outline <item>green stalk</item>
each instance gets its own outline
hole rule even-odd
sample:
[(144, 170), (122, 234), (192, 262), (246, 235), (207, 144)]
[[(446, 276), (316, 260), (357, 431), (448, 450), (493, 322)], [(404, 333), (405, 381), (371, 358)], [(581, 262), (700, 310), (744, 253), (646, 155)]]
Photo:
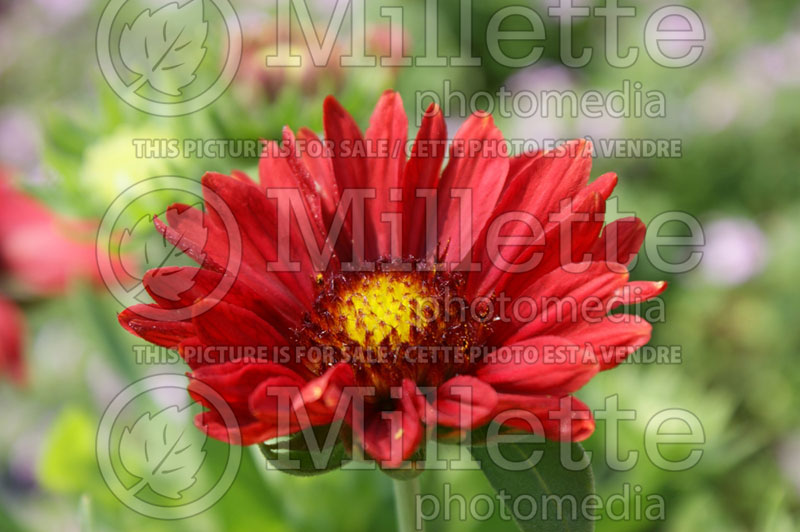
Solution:
[(415, 528), (416, 511), (416, 498), (420, 491), (420, 486), (419, 477), (417, 476), (408, 480), (403, 480), (393, 479), (393, 485), (398, 527), (397, 528), (398, 532), (421, 532), (422, 528), (419, 529)]

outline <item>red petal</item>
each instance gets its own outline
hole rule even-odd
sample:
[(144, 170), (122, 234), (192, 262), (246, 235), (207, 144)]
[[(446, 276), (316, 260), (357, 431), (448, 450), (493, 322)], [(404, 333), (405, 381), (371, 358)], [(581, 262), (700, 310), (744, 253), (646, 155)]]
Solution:
[(542, 150), (532, 150), (509, 158), (509, 167), (508, 178), (505, 185), (504, 193), (517, 178), (528, 173), (532, 165), (535, 161), (543, 156), (545, 152)]
[(222, 415), (214, 410), (205, 411), (196, 415), (194, 422), (196, 427), (210, 437), (232, 445), (253, 445), (273, 438), (276, 432), (275, 426), (261, 421), (256, 418), (245, 409), (235, 410), (235, 425), (229, 427)]
[(301, 155), (302, 161), (308, 169), (316, 185), (315, 189), (320, 197), (324, 220), (324, 227), (329, 228), (337, 208), (340, 196), (329, 151), (318, 137), (310, 129), (302, 128), (297, 132), (297, 137), (305, 147)]
[[(185, 227), (178, 229), (169, 226), (163, 222), (158, 217), (154, 217), (153, 221), (157, 231), (170, 243), (188, 256), (197, 263), (203, 267), (219, 273), (225, 273), (227, 262), (225, 259), (228, 253), (219, 251), (215, 252), (206, 246), (207, 237), (203, 237), (203, 241), (198, 239), (202, 226), (195, 226), (191, 232)], [(167, 212), (169, 217), (170, 210), (187, 209), (191, 207), (175, 204)], [(223, 264), (219, 263), (211, 256), (223, 257)], [(218, 239), (207, 239), (217, 244)]]
[[(228, 270), (251, 289), (267, 298), (288, 317), (294, 320), (300, 316), (313, 297), (313, 287), (307, 266), (309, 262), (307, 250), (301, 238), (295, 234), (290, 240), (290, 245), (296, 245), (290, 252), (293, 259), (301, 263), (300, 272), (279, 272), (267, 271), (266, 261), (276, 262), (275, 243), (277, 239), (269, 233), (270, 228), (274, 231), (275, 209), (258, 187), (220, 174), (206, 174), (203, 179), (207, 210), (205, 214), (185, 206), (174, 206), (167, 211), (168, 218), (177, 228), (167, 227), (159, 219), (155, 221), (157, 227), (167, 239), (203, 266), (219, 273), (224, 273)], [(235, 209), (229, 209), (224, 205), (235, 205)], [(306, 305), (301, 304), (298, 297), (306, 301)], [(217, 211), (223, 211), (222, 217)]]
[(487, 355), (483, 365), (476, 371), (476, 376), (502, 393), (533, 395), (539, 394), (562, 395), (576, 391), (589, 381), (598, 371), (598, 366), (593, 361), (591, 356), (584, 358), (585, 354), (582, 344), (573, 338), (565, 338), (554, 336), (538, 336), (500, 347), (496, 352)]
[[(438, 189), (438, 219), (439, 239), (445, 261), (458, 263), (467, 255), (489, 219), (504, 186), (509, 166), (508, 157), (504, 154), (505, 144), (501, 132), (495, 127), (491, 115), (473, 114), (456, 133), (451, 149), (449, 162), (443, 173)], [(450, 196), (467, 190), (471, 191), (471, 204), (461, 208), (462, 199)], [(472, 219), (460, 220), (460, 211)]]
[(444, 118), (440, 108), (432, 103), (425, 114), (415, 140), (409, 160), (405, 168), (402, 185), (403, 193), (403, 237), (404, 255), (419, 258), (426, 256), (426, 232), (428, 225), (432, 226), (436, 218), (435, 213), (428, 219), (426, 211), (426, 201), (424, 197), (417, 198), (417, 190), (435, 190), (438, 184), (441, 166), (445, 155), (447, 134)]
[[(317, 232), (321, 234), (323, 225), (322, 216), (321, 196), (322, 188), (315, 185), (313, 175), (306, 165), (305, 160), (299, 158), (299, 150), (294, 136), (289, 128), (285, 127), (282, 132), (283, 138), (283, 147), (273, 141), (266, 142), (259, 163), (260, 185), (264, 191), (271, 189), (294, 189), (300, 192), (306, 210), (306, 214)], [(270, 205), (270, 217), (274, 216), (274, 208)], [(335, 192), (335, 188), (331, 191), (323, 191), (329, 194)]]
[(630, 263), (638, 252), (644, 239), (646, 231), (646, 226), (639, 218), (629, 217), (616, 220), (605, 227), (601, 236), (589, 251), (593, 260), (615, 262), (626, 265)]
[[(496, 293), (503, 292), (513, 297), (518, 294), (538, 278), (560, 266), (572, 262), (585, 262), (586, 251), (595, 243), (602, 227), (605, 204), (617, 181), (615, 174), (604, 174), (589, 185), (581, 189), (572, 200), (565, 199), (564, 210), (558, 207), (558, 215), (551, 221), (551, 213), (534, 216), (543, 230), (531, 235), (531, 228), (525, 223), (519, 222), (504, 224), (502, 236), (514, 236), (533, 237), (533, 242), (522, 245), (505, 245), (500, 249), (501, 257), (494, 256), (494, 246), (488, 246), (488, 227), (481, 236), (477, 248), (482, 253), (480, 274), (472, 273), (468, 280), (468, 293), (472, 295), (484, 295), (492, 291)], [(492, 216), (492, 220), (506, 212), (520, 211), (530, 213), (536, 208), (525, 199), (537, 195), (535, 190), (524, 190), (525, 180), (518, 180), (511, 188)], [(513, 268), (507, 266), (504, 262), (511, 264)]]
[[(203, 183), (207, 189), (212, 191), (227, 205), (231, 206), (229, 213), (233, 215), (238, 235), (234, 235), (229, 239), (235, 241), (240, 237), (242, 246), (241, 264), (233, 264), (239, 267), (239, 272), (249, 277), (259, 277), (263, 280), (277, 279), (291, 290), (286, 296), (294, 295), (303, 305), (309, 305), (313, 298), (313, 286), (310, 281), (312, 268), (307, 248), (301, 235), (297, 231), (290, 235), (289, 243), (291, 260), (299, 262), (299, 272), (273, 270), (268, 267), (268, 263), (277, 263), (279, 242), (277, 236), (278, 216), (275, 201), (267, 199), (266, 194), (258, 187), (237, 181), (221, 174), (207, 173), (203, 178)], [(224, 227), (224, 221), (213, 207), (213, 201), (210, 197), (206, 199), (208, 214), (215, 227)]]
[(456, 376), (445, 382), (438, 388), (436, 398), (433, 406), (436, 413), (435, 421), (444, 426), (469, 429), (478, 427), (486, 423), (497, 405), (497, 395), (492, 387), (479, 378), (468, 376)]
[(294, 402), (292, 407), (299, 412), (303, 410), (310, 423), (314, 425), (329, 423), (334, 420), (350, 416), (351, 412), (349, 401), (353, 398), (343, 395), (347, 393), (353, 393), (356, 385), (352, 365), (341, 363), (330, 368), (321, 376), (307, 382)]
[(383, 410), (369, 409), (364, 412), (363, 427), (356, 417), (353, 424), (353, 430), (360, 440), (366, 453), (377, 461), (384, 467), (393, 468), (399, 466), (415, 452), (424, 437), (424, 432), (416, 406), (415, 401), (407, 386), (399, 386), (400, 398), (395, 401), (395, 409), (387, 411)]
[(269, 437), (261, 439), (261, 441), (294, 433), (301, 429), (303, 425), (292, 405), (293, 401), (297, 398), (303, 384), (302, 380), (285, 377), (268, 378), (260, 383), (250, 396), (249, 401), (249, 408), (252, 414), (264, 424), (264, 428), (268, 433)]
[(125, 309), (118, 316), (118, 320), (123, 327), (133, 334), (151, 343), (171, 349), (176, 349), (182, 341), (195, 335), (195, 329), (193, 323), (182, 321), (174, 321), (174, 312), (160, 308), (156, 305), (140, 304)]
[(559, 397), (546, 395), (514, 395), (500, 393), (498, 397), (498, 404), (495, 410), (493, 418), (500, 421), (496, 416), (507, 413), (502, 419), (507, 426), (541, 435), (550, 440), (561, 441), (582, 441), (589, 437), (594, 430), (595, 424), (592, 414), (588, 407), (578, 399), (572, 396)]
[[(277, 433), (282, 426), (274, 420), (264, 421), (255, 417), (250, 410), (250, 397), (257, 388), (267, 381), (278, 385), (289, 386), (293, 384), (296, 387), (302, 384), (302, 379), (289, 369), (272, 363), (251, 363), (239, 361), (200, 368), (194, 372), (188, 389), (193, 398), (210, 409), (196, 417), (196, 424), (210, 436), (223, 441), (233, 441), (238, 444), (245, 445), (261, 442), (284, 434)], [(221, 396), (234, 412), (239, 426), (234, 428), (227, 426), (222, 415), (203, 394), (202, 384), (207, 385)], [(241, 442), (236, 442), (236, 437), (240, 438)]]
[[(526, 288), (519, 298), (530, 298), (535, 305), (536, 315), (529, 319), (519, 311), (509, 313), (508, 322), (500, 322), (493, 337), (498, 343), (507, 344), (526, 338), (530, 338), (549, 330), (562, 330), (571, 326), (576, 327), (585, 322), (587, 318), (600, 317), (609, 311), (605, 304), (628, 280), (628, 272), (623, 265), (599, 262), (567, 265), (575, 271), (558, 268), (547, 274)], [(592, 304), (587, 306), (586, 302), (591, 296)], [(503, 341), (508, 334), (512, 334), (511, 338)]]
[(350, 188), (365, 188), (368, 184), (367, 171), (364, 159), (360, 154), (349, 153), (363, 148), (364, 142), (361, 132), (351, 115), (331, 95), (325, 99), (323, 106), (323, 120), (326, 140), (331, 143), (333, 168), (340, 191)]
[(375, 189), (376, 195), (375, 199), (367, 200), (368, 227), (372, 230), (367, 232), (367, 258), (389, 257), (391, 253), (390, 242), (400, 243), (400, 233), (401, 227), (383, 222), (381, 217), (385, 213), (400, 212), (400, 201), (390, 201), (390, 190), (399, 187), (405, 164), (405, 153), (408, 129), (408, 120), (399, 94), (390, 90), (383, 93), (374, 110), (366, 133), (367, 153), (368, 186)]
[(266, 141), (260, 157), (258, 169), (259, 173), (259, 184), (264, 189), (272, 187), (276, 187), (280, 188), (295, 185), (293, 173), (289, 166), (285, 153), (278, 142), (274, 141)]
[[(277, 300), (273, 297), (275, 290), (257, 292), (241, 281), (212, 271), (193, 267), (165, 267), (147, 271), (142, 281), (146, 290), (159, 306), (165, 309), (186, 309), (207, 298), (223, 301), (250, 310), (282, 332), (288, 334), (288, 328), (297, 325), (294, 319), (288, 319), (283, 308), (275, 304)], [(281, 285), (278, 294), (285, 289)]]
[(216, 357), (208, 357), (205, 349), (205, 345), (195, 336), (184, 339), (179, 345), (177, 349), (179, 354), (190, 368), (194, 370), (207, 365), (217, 363)]
[[(508, 198), (512, 202), (525, 203), (525, 210), (535, 215), (542, 221), (546, 220), (549, 214), (557, 211), (561, 201), (575, 196), (587, 183), (591, 168), (591, 144), (582, 139), (571, 141), (549, 152), (528, 159), (525, 164), (516, 168), (518, 172), (508, 184), (509, 190)], [(511, 190), (517, 190), (520, 195), (510, 194)]]
[(626, 284), (615, 296), (614, 304), (612, 306), (612, 310), (623, 305), (636, 305), (658, 296), (666, 290), (668, 284), (664, 281), (634, 281)]
[(284, 127), (282, 131), (283, 144), (286, 151), (286, 158), (292, 173), (293, 181), (285, 184), (282, 188), (296, 188), (301, 192), (304, 203), (313, 223), (313, 227), (317, 229), (318, 235), (324, 235), (325, 233), (322, 215), (321, 199), (318, 193), (318, 188), (312, 175), (299, 156), (299, 150), (294, 134), (288, 127)]
[(651, 337), (652, 327), (648, 322), (639, 316), (628, 314), (615, 314), (604, 318), (601, 322), (588, 325), (578, 330), (569, 332), (569, 337), (577, 343), (590, 345), (600, 365), (600, 370), (607, 370), (615, 367), (632, 353), (647, 343)]
[(286, 344), (286, 338), (269, 323), (263, 320), (250, 310), (221, 301), (205, 300), (196, 306), (196, 314), (193, 318), (196, 334), (200, 340), (208, 346), (226, 348), (233, 347), (270, 348)]
[[(238, 360), (209, 365), (197, 369), (190, 375), (193, 379), (209, 386), (230, 404), (248, 404), (251, 395), (256, 388), (267, 379), (279, 377), (292, 379), (301, 385), (304, 381), (298, 374), (288, 367), (268, 361), (256, 361), (252, 359), (238, 359)], [(195, 399), (205, 405), (211, 404), (201, 393), (195, 393), (195, 389), (198, 385), (191, 381), (189, 387), (189, 391)]]

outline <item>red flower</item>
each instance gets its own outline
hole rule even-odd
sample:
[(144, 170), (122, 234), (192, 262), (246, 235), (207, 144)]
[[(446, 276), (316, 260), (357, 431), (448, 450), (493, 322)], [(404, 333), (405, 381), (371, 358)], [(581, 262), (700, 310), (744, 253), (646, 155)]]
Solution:
[[(205, 174), (206, 214), (184, 205), (173, 205), (157, 230), (201, 264), (201, 268), (163, 268), (147, 272), (144, 284), (156, 303), (128, 308), (118, 318), (129, 331), (157, 345), (178, 349), (192, 369), (192, 378), (217, 390), (231, 406), (241, 426), (230, 434), (219, 413), (198, 394), (194, 395), (210, 409), (197, 417), (196, 424), (214, 438), (251, 444), (343, 418), (366, 453), (390, 467), (409, 457), (434, 426), (460, 431), (479, 427), (511, 408), (518, 415), (499, 420), (513, 428), (543, 433), (548, 439), (584, 440), (594, 429), (589, 408), (571, 395), (600, 370), (609, 369), (650, 339), (651, 325), (634, 315), (608, 313), (615, 308), (654, 297), (664, 289), (664, 283), (629, 282), (626, 266), (640, 247), (646, 229), (640, 220), (628, 217), (603, 227), (605, 203), (616, 183), (616, 175), (606, 174), (587, 185), (591, 164), (590, 145), (576, 140), (553, 152), (506, 157), (503, 138), (490, 116), (477, 114), (468, 119), (451, 142), (448, 164), (440, 175), (446, 137), (443, 115), (434, 105), (427, 111), (408, 159), (404, 155), (408, 124), (399, 95), (390, 91), (381, 97), (364, 136), (348, 113), (331, 97), (324, 106), (325, 143), (308, 130), (284, 131), (282, 151), (275, 142), (268, 143), (259, 168), (260, 185), (238, 172), (232, 177), (211, 173)], [(222, 285), (230, 286), (222, 297), (208, 297)], [(353, 191), (366, 191), (363, 208)], [(239, 232), (231, 234), (231, 215)]]
[[(96, 265), (94, 246), (91, 242), (91, 231), (87, 223), (64, 220), (35, 200), (12, 187), (7, 172), (0, 168), (0, 275), (7, 277), (14, 293), (46, 297), (55, 296), (64, 292), (71, 281), (77, 278), (91, 278), (99, 282), (100, 278)], [(22, 314), (10, 301), (0, 298), (0, 374), (6, 374), (20, 384), (24, 379), (24, 365), (22, 359), (22, 331), (25, 323)], [(80, 242), (72, 238), (76, 234), (84, 234), (87, 238), (87, 242)]]

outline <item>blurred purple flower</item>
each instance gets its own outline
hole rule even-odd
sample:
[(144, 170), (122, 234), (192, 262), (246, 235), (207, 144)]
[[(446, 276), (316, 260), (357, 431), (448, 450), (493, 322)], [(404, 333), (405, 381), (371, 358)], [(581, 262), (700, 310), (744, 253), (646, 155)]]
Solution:
[(560, 64), (540, 62), (533, 66), (521, 70), (509, 77), (506, 83), (507, 88), (513, 93), (525, 90), (536, 92), (544, 90), (559, 90), (563, 91), (575, 88), (573, 75), (568, 68)]
[(89, 0), (35, 0), (35, 3), (39, 5), (52, 19), (57, 19), (62, 21), (69, 19), (78, 15), (85, 11), (89, 4)]
[(25, 174), (29, 174), (38, 166), (40, 157), (40, 134), (39, 129), (32, 117), (28, 113), (16, 108), (5, 108), (0, 111), (0, 158), (4, 163), (19, 169)]
[(605, 114), (601, 117), (595, 118), (582, 115), (578, 116), (577, 132), (579, 135), (593, 139), (612, 139), (623, 135), (624, 119), (612, 117)]
[(531, 140), (541, 143), (551, 140), (562, 139), (572, 136), (565, 120), (561, 117), (555, 116), (555, 109), (549, 108), (543, 112), (543, 92), (555, 91), (561, 93), (577, 90), (572, 72), (566, 67), (560, 64), (542, 62), (517, 72), (506, 80), (505, 86), (513, 95), (523, 91), (532, 93), (536, 99), (537, 107), (536, 111), (529, 117), (517, 117), (514, 121), (512, 128), (512, 138)]
[(778, 461), (784, 475), (792, 484), (799, 495), (800, 493), (800, 434), (795, 433), (789, 436), (785, 441), (781, 442), (778, 448)]
[(731, 125), (737, 118), (741, 110), (743, 103), (748, 97), (745, 91), (739, 86), (725, 82), (714, 80), (701, 85), (691, 96), (687, 110), (687, 119), (700, 124), (712, 132), (719, 132)]
[(735, 285), (743, 283), (761, 272), (766, 265), (768, 252), (766, 238), (758, 226), (750, 220), (743, 218), (724, 218), (713, 221), (705, 227), (705, 244), (702, 249), (703, 257), (700, 264), (703, 275), (710, 283), (726, 285)]
[[(686, 56), (692, 48), (698, 45), (698, 41), (687, 37), (690, 35), (686, 34), (687, 38), (683, 39), (673, 37), (670, 39), (663, 39), (659, 41), (658, 48), (661, 54), (671, 58), (681, 58)], [(664, 17), (660, 22), (657, 28), (659, 32), (691, 32), (693, 23), (682, 15), (676, 14)], [(703, 47), (708, 51), (712, 43), (709, 26), (705, 24), (705, 37), (702, 43)]]

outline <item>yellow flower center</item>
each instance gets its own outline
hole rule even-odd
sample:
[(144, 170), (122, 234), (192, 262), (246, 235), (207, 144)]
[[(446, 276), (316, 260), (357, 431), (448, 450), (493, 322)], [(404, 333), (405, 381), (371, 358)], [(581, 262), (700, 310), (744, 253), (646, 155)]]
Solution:
[(427, 291), (420, 278), (401, 274), (386, 272), (374, 275), (358, 277), (336, 303), (334, 313), (340, 317), (342, 331), (357, 344), (366, 348), (378, 348), (386, 339), (391, 346), (412, 342), (412, 331), (422, 331), (435, 320), (439, 311), (437, 299)]
[(353, 366), (358, 385), (376, 387), (378, 399), (407, 378), (421, 385), (437, 385), (449, 377), (465, 371), (474, 362), (470, 348), (482, 343), (490, 331), (490, 325), (469, 315), (469, 303), (460, 298), (464, 282), (459, 274), (415, 269), (411, 271), (337, 272), (316, 276), (317, 294), (313, 310), (306, 315), (300, 327), (294, 333), (298, 346), (326, 348), (333, 355), (322, 360), (307, 358), (302, 362), (314, 374), (321, 375), (333, 364), (345, 362)]

